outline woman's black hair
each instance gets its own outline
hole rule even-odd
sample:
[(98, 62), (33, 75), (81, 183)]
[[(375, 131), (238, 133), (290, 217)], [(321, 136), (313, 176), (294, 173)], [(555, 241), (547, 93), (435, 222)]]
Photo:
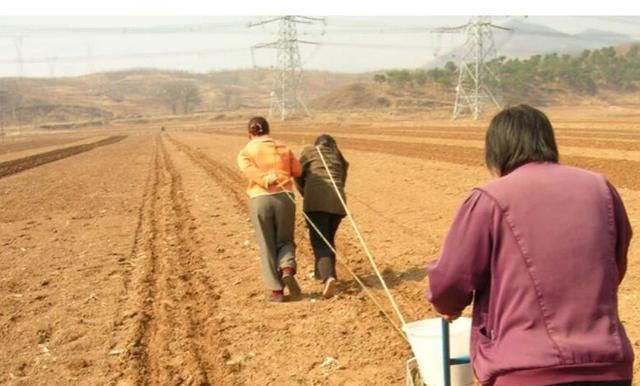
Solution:
[(327, 134), (322, 134), (315, 139), (314, 146), (322, 146), (330, 148), (339, 158), (343, 164), (348, 165), (348, 163), (338, 148), (337, 144), (334, 138)]
[(268, 121), (263, 117), (257, 116), (250, 119), (248, 123), (248, 130), (249, 134), (256, 136), (260, 136), (269, 134), (270, 130)]
[(323, 145), (333, 147), (337, 147), (335, 139), (331, 136), (327, 134), (323, 134), (321, 135), (316, 138), (314, 145), (317, 146)]
[(496, 169), (503, 176), (511, 172), (520, 166), (530, 162), (558, 162), (558, 152), (552, 126), (546, 115), (541, 111), (525, 104), (504, 109), (493, 118), (486, 133), (485, 152), (485, 159), (488, 169)]

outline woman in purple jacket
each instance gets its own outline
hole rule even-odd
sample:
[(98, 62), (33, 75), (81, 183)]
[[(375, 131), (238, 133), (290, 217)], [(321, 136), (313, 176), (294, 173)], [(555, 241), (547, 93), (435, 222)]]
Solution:
[(483, 385), (503, 386), (582, 385), (631, 385), (634, 354), (618, 315), (617, 290), (626, 270), (628, 248), (632, 232), (622, 201), (615, 188), (602, 176), (592, 172), (559, 164), (557, 148), (552, 127), (544, 113), (527, 105), (521, 105), (503, 110), (493, 118), (486, 134), (486, 165), (498, 178), (482, 187), (474, 189), (459, 209), (442, 249), (440, 258), (428, 268), (429, 284), (428, 299), (445, 319), (455, 320), (473, 299), (473, 316), (470, 352), (475, 375)]

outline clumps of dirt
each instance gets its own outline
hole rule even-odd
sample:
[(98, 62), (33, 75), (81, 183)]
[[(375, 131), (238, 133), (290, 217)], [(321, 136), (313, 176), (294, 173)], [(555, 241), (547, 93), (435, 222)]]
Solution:
[(51, 331), (48, 327), (44, 329), (39, 329), (37, 332), (37, 343), (39, 344), (43, 344), (50, 340), (51, 335)]

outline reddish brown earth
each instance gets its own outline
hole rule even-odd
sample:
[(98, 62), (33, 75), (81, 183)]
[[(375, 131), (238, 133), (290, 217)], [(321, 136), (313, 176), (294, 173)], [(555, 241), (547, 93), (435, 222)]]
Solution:
[(0, 178), (48, 163), (52, 162), (94, 149), (95, 148), (112, 144), (123, 140), (127, 136), (112, 136), (98, 141), (65, 147), (20, 158), (14, 159), (8, 161), (0, 162)]
[(54, 146), (66, 144), (75, 141), (79, 141), (91, 137), (91, 134), (80, 133), (48, 134), (46, 132), (22, 136), (18, 135), (8, 136), (4, 137), (0, 136), (0, 155), (16, 152), (24, 150)]
[[(321, 286), (308, 276), (313, 266), (306, 230), (299, 215), (297, 234), (300, 281), (305, 294), (302, 300), (281, 304), (265, 304), (263, 286), (259, 278), (258, 253), (247, 212), (243, 178), (237, 172), (235, 156), (246, 141), (243, 122), (167, 126), (165, 134), (142, 126), (127, 128), (127, 138), (0, 178), (0, 373), (0, 385), (401, 385), (404, 381), (404, 362), (412, 355), (406, 343), (343, 266), (339, 268), (340, 294), (326, 302), (320, 298)], [(426, 262), (435, 258), (456, 210), (471, 188), (491, 178), (482, 163), (482, 130), (486, 122), (439, 122), (354, 123), (317, 121), (273, 123), (274, 136), (289, 142), (297, 153), (320, 132), (334, 133), (352, 166), (347, 191), (351, 211), (407, 321), (435, 316), (424, 300)], [(640, 125), (635, 117), (572, 119), (571, 112), (557, 112), (560, 153), (566, 148), (565, 162), (602, 172), (619, 187), (635, 230), (640, 228)], [(620, 313), (635, 349), (640, 343), (640, 251), (635, 240), (630, 251), (629, 271), (620, 291)], [(358, 274), (389, 314), (393, 314), (348, 222), (342, 223), (337, 244), (343, 263)], [(68, 148), (78, 136), (46, 147)]]

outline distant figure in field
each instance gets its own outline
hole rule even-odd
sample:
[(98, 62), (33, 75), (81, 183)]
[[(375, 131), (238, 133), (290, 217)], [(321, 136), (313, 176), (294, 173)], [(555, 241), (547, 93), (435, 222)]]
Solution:
[(298, 297), (302, 292), (295, 278), (296, 268), (294, 235), (295, 217), (295, 208), (292, 178), (301, 175), (301, 165), (288, 147), (269, 136), (269, 124), (264, 117), (253, 117), (248, 124), (249, 143), (240, 151), (237, 160), (240, 169), (249, 180), (247, 192), (250, 197), (250, 217), (255, 230), (261, 256), (262, 279), (270, 292), (268, 300), (274, 302), (284, 302), (283, 288), (287, 287), (292, 298)]
[[(344, 191), (349, 163), (345, 159), (339, 149), (334, 138), (328, 135), (320, 135), (315, 142), (315, 146), (308, 146), (303, 149), (300, 159), (302, 167), (302, 174), (295, 180), (298, 188), (304, 199), (303, 210), (335, 250), (335, 236), (341, 221), (346, 214), (320, 156), (319, 150), (322, 155), (343, 199), (346, 199)], [(315, 258), (314, 277), (324, 282), (323, 296), (328, 299), (334, 295), (336, 284), (335, 255), (313, 227), (308, 223), (310, 239)]]
[(429, 290), (428, 299), (446, 320), (455, 320), (473, 299), (473, 316), (471, 336), (471, 361), (476, 376), (482, 385), (508, 386), (577, 385), (631, 385), (634, 354), (617, 309), (617, 291), (627, 269), (627, 254), (632, 232), (623, 203), (616, 189), (600, 174), (559, 164), (553, 128), (543, 112), (526, 105), (504, 109), (493, 118), (486, 134), (486, 165), (498, 178), (472, 191), (460, 208), (443, 246), (439, 259), (428, 268)]

